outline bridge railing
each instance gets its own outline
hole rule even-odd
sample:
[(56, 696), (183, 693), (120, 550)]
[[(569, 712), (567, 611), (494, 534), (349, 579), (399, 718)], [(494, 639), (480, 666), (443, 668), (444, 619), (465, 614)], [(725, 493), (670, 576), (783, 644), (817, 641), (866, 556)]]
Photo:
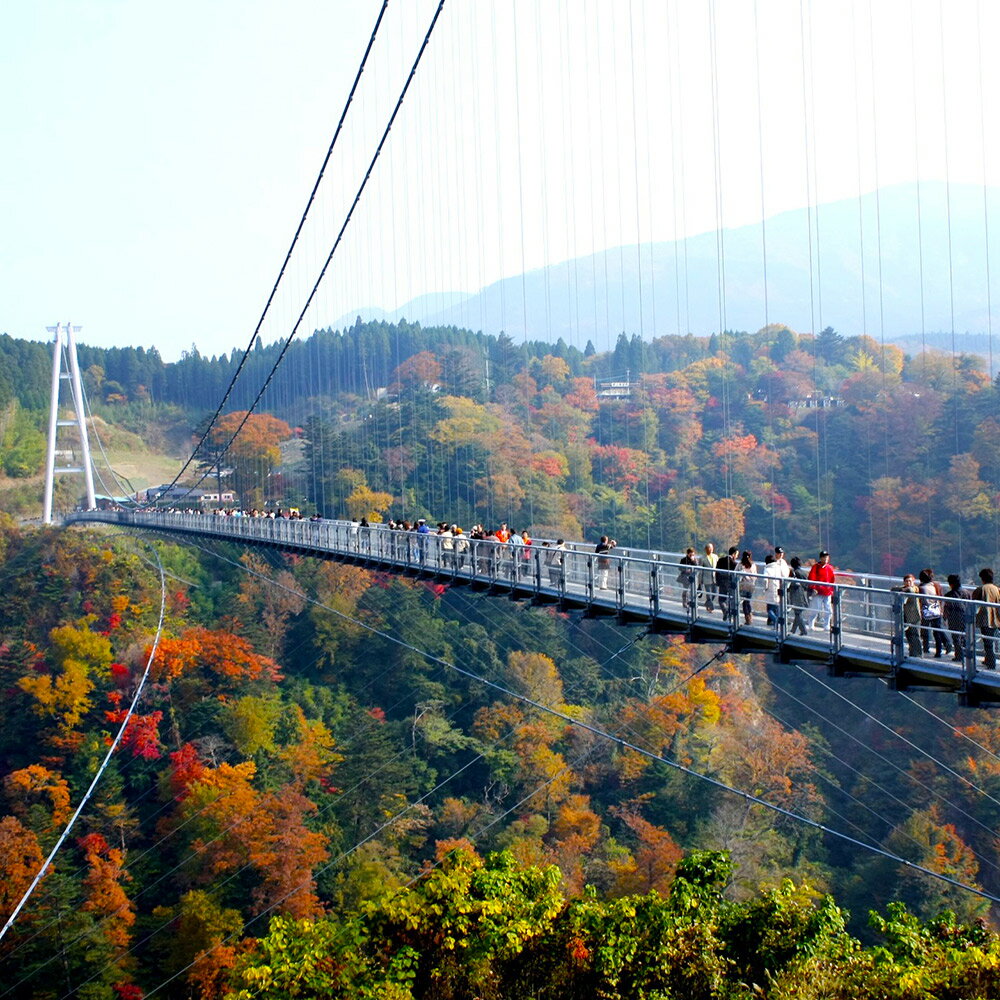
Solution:
[[(987, 604), (939, 596), (944, 613), (938, 622), (928, 622), (922, 613), (926, 596), (873, 585), (870, 577), (843, 577), (832, 585), (829, 625), (820, 631), (809, 628), (819, 616), (825, 626), (826, 610), (800, 605), (815, 593), (806, 580), (797, 594), (786, 577), (768, 592), (766, 574), (717, 573), (704, 567), (689, 567), (664, 554), (621, 549), (602, 556), (583, 543), (570, 543), (563, 549), (539, 542), (530, 546), (395, 530), (343, 521), (282, 519), (150, 511), (108, 511), (72, 515), (67, 520), (93, 520), (295, 547), (301, 550), (342, 554), (408, 570), (460, 578), (491, 587), (533, 592), (554, 599), (566, 598), (655, 618), (667, 615), (690, 624), (722, 621), (731, 634), (748, 629), (774, 633), (777, 644), (796, 636), (838, 653), (845, 649), (867, 651), (896, 665), (929, 655), (932, 648), (956, 650), (965, 678), (974, 678), (980, 662), (995, 665), (997, 638), (985, 615)], [(748, 601), (751, 623), (743, 617), (744, 601)]]

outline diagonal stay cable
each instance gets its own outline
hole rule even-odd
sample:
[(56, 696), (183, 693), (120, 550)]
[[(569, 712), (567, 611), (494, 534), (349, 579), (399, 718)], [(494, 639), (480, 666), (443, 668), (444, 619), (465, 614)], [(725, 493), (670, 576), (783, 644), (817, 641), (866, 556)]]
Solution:
[(961, 729), (923, 705), (904, 691), (895, 691), (899, 695), (952, 731), (956, 735), (967, 741), (995, 760), (1000, 762), (1000, 756), (988, 747), (974, 739)]
[[(973, 825), (980, 827), (985, 833), (993, 834), (992, 828), (953, 802), (924, 781), (841, 726), (826, 717), (814, 707), (772, 681), (771, 686), (815, 715), (829, 726), (860, 746), (866, 751), (873, 754), (877, 759), (932, 797), (938, 799), (951, 809), (961, 815)], [(884, 787), (867, 774), (862, 774), (865, 779), (874, 783), (879, 790), (885, 792)]]
[(142, 693), (152, 665), (163, 630), (166, 610), (166, 585), (162, 567), (157, 553), (156, 560), (160, 568), (161, 598), (158, 625), (145, 668), (125, 716), (102, 761), (87, 790), (46, 859), (8, 918), (0, 932), (0, 941), (4, 937), (47, 871), (57, 853), (69, 835), (77, 820), (96, 788), (99, 781), (117, 749), (131, 720)]
[(851, 705), (867, 718), (883, 729), (892, 734), (908, 746), (937, 765), (949, 774), (999, 807), (1000, 801), (984, 789), (980, 788), (973, 782), (891, 727), (874, 716), (829, 685), (796, 664), (797, 669), (829, 692)]
[(387, 641), (405, 648), (430, 661), (441, 664), (456, 673), (513, 699), (520, 701), (594, 735), (686, 774), (792, 820), (799, 822), (932, 878), (1000, 904), (1000, 897), (901, 857), (891, 852), (859, 840), (843, 832), (726, 783), (673, 760), (637, 745), (559, 710), (513, 691), (505, 686), (420, 648), (366, 622), (334, 608), (328, 608), (333, 614), (356, 626), (379, 636)]
[(250, 340), (222, 398), (201, 438), (182, 468), (169, 485), (173, 487), (188, 468), (204, 444), (212, 428), (219, 417), (234, 388), (236, 383), (250, 356), (288, 266), (318, 192), (352, 103), (380, 28), (389, 0), (383, 0), (379, 13), (336, 128), (292, 240), (271, 291)]
[[(443, 8), (445, 0), (440, 0), (380, 140), (342, 225), (311, 290), (271, 369), (241, 421), (219, 454), (219, 460), (226, 454), (255, 410), (283, 360), (303, 321), (320, 287), (362, 196), (400, 110)], [(195, 488), (208, 477), (210, 470), (206, 470), (191, 488)], [(185, 464), (184, 469), (188, 468), (197, 453), (197, 448)], [(173, 482), (177, 482), (180, 472)]]

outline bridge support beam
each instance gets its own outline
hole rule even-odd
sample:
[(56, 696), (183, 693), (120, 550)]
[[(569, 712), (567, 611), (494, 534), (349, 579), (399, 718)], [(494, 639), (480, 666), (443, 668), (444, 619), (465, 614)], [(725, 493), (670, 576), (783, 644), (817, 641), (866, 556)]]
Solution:
[[(86, 492), (86, 502), (88, 509), (94, 509), (96, 505), (92, 465), (84, 402), (76, 348), (75, 335), (81, 328), (70, 323), (47, 327), (48, 332), (54, 334), (49, 426), (43, 511), (43, 522), (50, 525), (53, 520), (53, 504), (54, 478), (56, 474), (71, 473), (83, 473)], [(65, 426), (74, 426), (78, 427), (80, 455), (78, 465), (56, 467), (58, 429)], [(59, 418), (61, 388), (63, 381), (69, 381), (71, 389), (70, 395), (75, 417), (69, 421)], [(68, 371), (62, 369), (65, 360)]]

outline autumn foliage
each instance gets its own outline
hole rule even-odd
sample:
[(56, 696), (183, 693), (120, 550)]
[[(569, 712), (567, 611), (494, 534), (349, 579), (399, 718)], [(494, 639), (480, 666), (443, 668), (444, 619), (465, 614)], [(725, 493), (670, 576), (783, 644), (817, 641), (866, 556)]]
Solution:
[[(856, 698), (910, 742), (899, 742), (789, 665), (732, 655), (704, 668), (715, 647), (622, 631), (616, 624), (345, 564), (257, 549), (221, 558), (156, 541), (169, 574), (168, 618), (146, 686), (93, 800), (3, 947), (13, 999), (51, 993), (132, 1000), (156, 986), (169, 996), (238, 997), (760, 996), (994, 996), (999, 958), (987, 903), (955, 882), (1000, 894), (995, 860), (1000, 788), (996, 728), (952, 706), (942, 711), (970, 740), (914, 720), (900, 698), (870, 688)], [(868, 338), (798, 333), (776, 325), (752, 334), (620, 340), (607, 354), (451, 332), (436, 345), (418, 331), (360, 326), (351, 341), (344, 379), (306, 420), (298, 397), (285, 416), (253, 414), (225, 458), (220, 450), (246, 413), (226, 414), (209, 439), (202, 470), (235, 477), (245, 507), (269, 502), (334, 516), (437, 518), (528, 529), (535, 538), (616, 536), (623, 545), (751, 547), (759, 557), (776, 543), (806, 555), (829, 543), (840, 565), (912, 567), (923, 552), (991, 563), (1000, 480), (996, 386), (974, 362), (884, 350)], [(14, 907), (69, 817), (125, 716), (152, 648), (160, 592), (148, 566), (111, 536), (24, 531), (3, 522), (0, 534), (6, 592), (0, 616), (2, 799), (0, 803), (0, 912)], [(600, 395), (602, 377), (630, 371), (628, 395)], [(870, 855), (832, 835), (841, 828), (885, 852)], [(766, 813), (740, 791), (786, 810)]]
[(152, 673), (155, 681), (167, 681), (202, 676), (203, 672), (210, 672), (223, 682), (264, 680), (275, 681), (280, 679), (280, 669), (274, 661), (253, 651), (251, 644), (246, 640), (229, 632), (198, 627), (187, 629), (177, 638), (166, 637), (161, 639)]

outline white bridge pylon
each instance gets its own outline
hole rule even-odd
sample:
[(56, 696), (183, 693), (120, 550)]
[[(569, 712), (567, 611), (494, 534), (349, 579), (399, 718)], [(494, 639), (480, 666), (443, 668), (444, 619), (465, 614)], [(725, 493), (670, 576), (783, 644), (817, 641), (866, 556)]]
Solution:
[[(68, 323), (46, 328), (54, 337), (50, 408), (43, 515), (44, 524), (53, 524), (53, 491), (55, 474), (83, 473), (86, 486), (86, 500), (88, 509), (96, 508), (93, 471), (75, 337), (82, 328)], [(79, 437), (79, 464), (56, 466), (57, 446), (59, 428), (77, 426)], [(71, 402), (74, 413), (73, 419), (61, 419), (59, 415), (61, 406), (61, 387), (65, 381), (70, 385), (70, 399), (66, 403), (67, 409)]]

